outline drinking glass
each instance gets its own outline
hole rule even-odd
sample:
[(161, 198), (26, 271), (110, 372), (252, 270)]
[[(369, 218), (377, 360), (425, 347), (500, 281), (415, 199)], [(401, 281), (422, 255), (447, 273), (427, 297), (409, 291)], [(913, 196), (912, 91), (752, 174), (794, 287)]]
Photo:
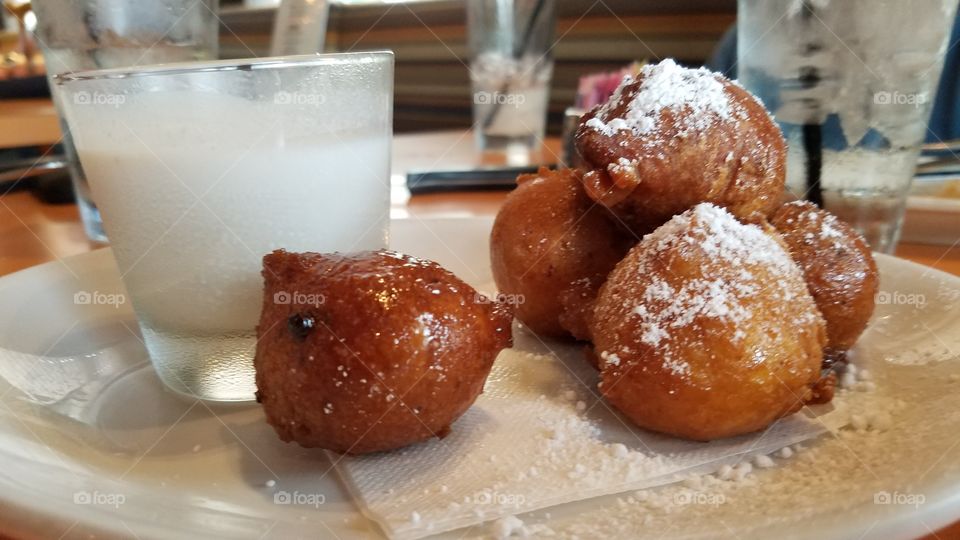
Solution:
[(62, 142), (82, 221), (89, 239), (100, 242), (107, 242), (98, 208), (91, 194), (83, 169), (79, 162), (69, 129), (63, 119), (63, 105), (51, 78), (59, 73), (172, 62), (216, 59), (218, 50), (218, 20), (215, 14), (219, 0), (32, 0), (32, 7), (38, 18), (36, 36), (43, 52), (52, 96), (60, 119)]
[(507, 164), (520, 166), (538, 162), (545, 129), (550, 83), (553, 66), (552, 49), (556, 17), (554, 0), (471, 0), (467, 5), (469, 44), (471, 51), (470, 73), (473, 95), (473, 113), (475, 138), (480, 152), (504, 153)]
[[(252, 359), (262, 298), (261, 257), (275, 249), (327, 252), (382, 249), (387, 245), (389, 206), (389, 176), (392, 123), (393, 55), (389, 51), (178, 64), (66, 74), (56, 76), (81, 162), (101, 210), (114, 254), (153, 364), (165, 384), (175, 391), (208, 400), (237, 401), (253, 399), (255, 388)], [(299, 291), (287, 291), (271, 301), (298, 302)]]
[(788, 144), (787, 185), (793, 196), (811, 199), (854, 226), (876, 252), (892, 253), (899, 239), (908, 194), (933, 103), (957, 6), (956, 0), (850, 0), (827, 2), (819, 0), (738, 0), (738, 80), (761, 99), (780, 124)]

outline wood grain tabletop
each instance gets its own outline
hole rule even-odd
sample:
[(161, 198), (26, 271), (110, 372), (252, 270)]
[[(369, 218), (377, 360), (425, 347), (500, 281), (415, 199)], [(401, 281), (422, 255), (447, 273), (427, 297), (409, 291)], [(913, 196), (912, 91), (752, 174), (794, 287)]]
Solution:
[[(17, 192), (0, 197), (0, 276), (46, 262), (88, 251), (101, 247), (87, 240), (75, 205), (49, 205), (41, 203), (30, 192)], [(422, 195), (410, 198), (402, 207), (406, 213), (422, 218), (443, 216), (494, 215), (505, 197), (503, 192), (463, 192)], [(956, 275), (960, 275), (960, 244), (951, 247), (913, 243), (901, 243), (896, 253), (900, 257)]]

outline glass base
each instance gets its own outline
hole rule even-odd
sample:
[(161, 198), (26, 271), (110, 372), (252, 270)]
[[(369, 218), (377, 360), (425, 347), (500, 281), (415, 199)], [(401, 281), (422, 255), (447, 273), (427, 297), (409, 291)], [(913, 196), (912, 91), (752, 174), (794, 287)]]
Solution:
[(897, 246), (902, 228), (905, 213), (906, 195), (897, 195), (870, 193), (840, 193), (824, 192), (824, 208), (859, 232), (873, 251), (886, 254), (892, 254)]
[(153, 364), (160, 378), (169, 389), (192, 398), (220, 402), (246, 402), (255, 400), (256, 387), (253, 360), (256, 344), (256, 334), (252, 332), (241, 332), (202, 336), (177, 334), (152, 330), (141, 325), (143, 336)]
[(477, 132), (476, 137), (478, 151), (483, 155), (485, 163), (500, 164), (517, 167), (536, 165), (542, 163), (541, 145), (540, 140), (533, 134), (522, 136), (485, 135), (481, 132)]

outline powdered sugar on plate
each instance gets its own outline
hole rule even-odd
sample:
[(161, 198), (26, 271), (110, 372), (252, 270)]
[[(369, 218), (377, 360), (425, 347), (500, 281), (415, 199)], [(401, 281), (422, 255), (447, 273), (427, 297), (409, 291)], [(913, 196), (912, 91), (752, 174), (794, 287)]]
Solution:
[(658, 64), (652, 64), (642, 67), (638, 76), (640, 85), (631, 96), (625, 112), (622, 116), (614, 116), (614, 110), (621, 105), (627, 87), (635, 83), (634, 79), (626, 77), (607, 103), (601, 106), (593, 117), (586, 122), (587, 127), (610, 137), (620, 130), (630, 130), (634, 135), (641, 136), (655, 132), (660, 126), (661, 116), (664, 110), (673, 111), (678, 120), (681, 136), (702, 132), (715, 122), (746, 118), (746, 112), (732, 102), (719, 75), (704, 68), (694, 69), (683, 68), (670, 59), (666, 59)]
[[(834, 410), (821, 418), (830, 433), (816, 440), (752, 455), (750, 472), (737, 480), (734, 470), (748, 459), (741, 456), (702, 475), (692, 474), (672, 485), (594, 499), (552, 509), (550, 519), (536, 513), (518, 516), (529, 530), (539, 526), (542, 535), (555, 539), (645, 537), (668, 536), (690, 538), (736, 537), (740, 538), (813, 537), (855, 536), (883, 537), (891, 523), (918, 520), (935, 530), (933, 506), (942, 506), (955, 495), (960, 475), (957, 459), (956, 426), (960, 424), (960, 330), (960, 304), (950, 301), (960, 297), (960, 279), (889, 256), (876, 255), (883, 293), (893, 299), (898, 292), (908, 299), (926, 298), (913, 304), (880, 303), (869, 327), (848, 357), (853, 363), (840, 373), (836, 397), (829, 405), (813, 407), (818, 411), (827, 406)], [(931, 532), (918, 523), (917, 534)]]
[[(693, 538), (834, 537), (839, 529), (851, 531), (849, 536), (885, 537), (883, 520), (914, 514), (956, 490), (955, 485), (940, 493), (930, 490), (932, 477), (951, 469), (956, 480), (956, 437), (942, 431), (945, 422), (960, 422), (960, 392), (947, 374), (957, 371), (957, 365), (937, 364), (928, 375), (919, 375), (929, 369), (872, 362), (856, 365), (856, 372), (876, 372), (870, 379), (879, 382), (875, 391), (840, 390), (832, 405), (836, 410), (827, 419), (831, 432), (816, 441), (734, 457), (711, 471), (691, 473), (675, 484), (604, 497), (552, 509), (550, 519), (536, 513), (518, 516), (524, 528), (553, 539), (674, 537)], [(859, 523), (861, 530), (849, 529), (850, 523)]]
[[(930, 332), (949, 340), (960, 323), (960, 305), (937, 300), (959, 297), (960, 279), (878, 254), (882, 290), (891, 294), (898, 290), (927, 296), (927, 309), (909, 309), (893, 304), (878, 306), (877, 314), (851, 358), (857, 368), (842, 376), (837, 396), (831, 404), (814, 407), (815, 420), (805, 411), (777, 422), (770, 431), (749, 436), (720, 451), (714, 443), (693, 443), (625, 428), (621, 417), (610, 413), (593, 393), (596, 374), (582, 363), (580, 347), (542, 342), (519, 330), (515, 347), (499, 358), (483, 395), (445, 440), (414, 446), (403, 453), (344, 459), (337, 465), (365, 512), (394, 537), (418, 537), (438, 533), (458, 523), (465, 526), (486, 521), (488, 525), (454, 534), (468, 538), (512, 535), (569, 539), (577, 538), (656, 537), (668, 531), (671, 536), (712, 538), (725, 532), (724, 524), (742, 538), (765, 538), (791, 530), (846, 530), (852, 518), (868, 527), (892, 514), (915, 510), (914, 506), (876, 505), (874, 499), (887, 493), (914, 494), (933, 477), (949, 476), (957, 446), (944, 427), (960, 425), (960, 369), (950, 360), (922, 366), (892, 364), (888, 358), (913, 349), (941, 347)], [(594, 497), (598, 491), (577, 491), (581, 481), (617, 471), (616, 462), (639, 459), (637, 453), (668, 462), (703, 463), (659, 479), (646, 487), (626, 487), (614, 477), (608, 495)], [(524, 406), (506, 411), (497, 403), (508, 398)], [(564, 467), (553, 467), (543, 457), (553, 451)], [(938, 493), (925, 490), (928, 505), (937, 501)], [(930, 469), (925, 481), (919, 481), (917, 471)], [(412, 511), (421, 517), (415, 524), (411, 520)], [(595, 458), (607, 464), (595, 467)]]
[(514, 348), (501, 352), (479, 401), (453, 426), (452, 434), (442, 440), (435, 440), (389, 453), (341, 458), (336, 466), (366, 514), (374, 520), (393, 538), (415, 538), (485, 522), (500, 520), (493, 528), (500, 534), (522, 527), (507, 516), (594, 497), (671, 483), (690, 470), (720, 466), (718, 461), (747, 452), (772, 452), (784, 446), (823, 434), (825, 425), (799, 414), (778, 422), (767, 432), (706, 443), (691, 442), (636, 429), (596, 395), (597, 372), (586, 363), (580, 346), (540, 342), (534, 335), (518, 329)]

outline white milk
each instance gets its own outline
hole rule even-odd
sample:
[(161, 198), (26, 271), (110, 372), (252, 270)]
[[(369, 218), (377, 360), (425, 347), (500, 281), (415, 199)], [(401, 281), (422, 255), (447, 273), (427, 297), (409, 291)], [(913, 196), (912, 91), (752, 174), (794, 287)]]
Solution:
[[(386, 247), (389, 211), (389, 130), (324, 129), (315, 117), (317, 110), (292, 107), (288, 115), (285, 109), (224, 95), (182, 95), (172, 92), (125, 97), (113, 112), (103, 107), (80, 108), (76, 115), (97, 114), (103, 137), (87, 132), (76, 141), (120, 269), (137, 314), (152, 359), (166, 383), (177, 390), (214, 399), (232, 400), (252, 398), (255, 331), (262, 300), (261, 257), (275, 249), (324, 252), (368, 250)], [(162, 127), (155, 122), (156, 110), (171, 111)]]

